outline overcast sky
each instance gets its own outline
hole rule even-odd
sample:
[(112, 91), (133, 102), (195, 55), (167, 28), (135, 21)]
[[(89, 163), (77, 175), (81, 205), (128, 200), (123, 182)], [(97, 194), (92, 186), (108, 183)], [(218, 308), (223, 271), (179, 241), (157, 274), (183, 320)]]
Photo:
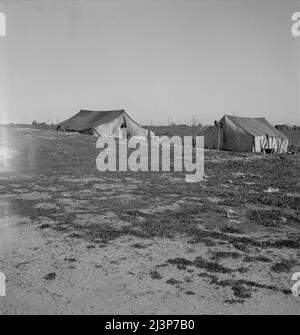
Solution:
[(191, 124), (194, 115), (198, 122), (209, 124), (227, 114), (239, 116), (264, 116), (273, 123), (300, 123), (300, 37), (292, 37), (291, 30), (293, 13), (300, 10), (300, 2), (296, 0), (137, 0), (75, 0), (71, 1), (57, 0), (48, 1), (44, 0), (1, 0), (0, 11), (6, 13), (7, 27), (7, 37), (0, 37), (0, 74), (1, 90), (0, 101), (1, 113), (0, 122), (29, 122), (33, 120), (51, 122), (62, 121), (82, 109), (106, 110), (123, 108), (141, 124), (167, 124), (169, 116), (170, 122)]

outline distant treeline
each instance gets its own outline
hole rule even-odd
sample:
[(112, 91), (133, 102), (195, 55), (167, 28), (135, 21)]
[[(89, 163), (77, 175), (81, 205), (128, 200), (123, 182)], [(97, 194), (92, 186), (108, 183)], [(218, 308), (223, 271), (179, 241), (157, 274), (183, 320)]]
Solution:
[(51, 130), (55, 130), (57, 126), (58, 125), (52, 124), (48, 124), (45, 122), (32, 122), (32, 124), (20, 123), (13, 123), (0, 125), (3, 127), (16, 128), (29, 128), (40, 129)]
[(281, 125), (277, 125), (274, 127), (280, 131), (287, 131), (300, 130), (300, 126), (294, 125), (288, 125), (285, 124)]

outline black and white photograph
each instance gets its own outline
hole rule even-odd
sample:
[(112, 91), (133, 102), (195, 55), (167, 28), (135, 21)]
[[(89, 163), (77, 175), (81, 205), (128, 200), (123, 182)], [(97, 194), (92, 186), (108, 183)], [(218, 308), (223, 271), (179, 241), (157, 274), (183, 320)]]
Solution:
[[(138, 333), (146, 330), (153, 333), (198, 330), (197, 317), (207, 315), (300, 315), (300, 0), (0, 0), (0, 315), (81, 315), (112, 316), (98, 328), (103, 331)], [(134, 317), (148, 317), (144, 323)]]

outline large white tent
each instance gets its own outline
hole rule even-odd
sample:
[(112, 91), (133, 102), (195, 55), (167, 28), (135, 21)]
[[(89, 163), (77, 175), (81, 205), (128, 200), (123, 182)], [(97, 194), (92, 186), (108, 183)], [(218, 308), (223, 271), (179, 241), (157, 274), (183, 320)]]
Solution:
[(76, 132), (89, 134), (99, 136), (109, 136), (121, 138), (128, 138), (132, 136), (141, 136), (147, 138), (149, 134), (149, 130), (146, 129), (137, 124), (134, 120), (130, 118), (128, 114), (123, 110), (101, 111), (81, 110), (76, 114), (70, 118), (60, 124), (60, 130)]
[(283, 153), (287, 151), (288, 143), (287, 137), (274, 127), (264, 118), (239, 117), (228, 115), (224, 115), (222, 119), (213, 126), (209, 127), (202, 131), (199, 135), (204, 137), (204, 147), (210, 149), (215, 149), (242, 152), (263, 152), (267, 149), (272, 149), (274, 152)]

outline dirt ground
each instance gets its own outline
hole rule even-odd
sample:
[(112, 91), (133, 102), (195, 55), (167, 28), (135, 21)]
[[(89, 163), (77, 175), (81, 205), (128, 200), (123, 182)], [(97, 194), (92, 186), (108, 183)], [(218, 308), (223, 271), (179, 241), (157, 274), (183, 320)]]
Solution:
[(199, 183), (186, 183), (182, 172), (99, 172), (96, 168), (96, 157), (99, 152), (95, 146), (96, 138), (89, 136), (26, 128), (4, 129), (0, 130), (0, 271), (6, 275), (6, 297), (0, 297), (0, 314), (226, 314), (300, 314), (300, 298), (291, 295), (292, 274), (300, 270), (300, 183), (299, 154), (277, 156), (210, 151), (205, 151), (205, 180)]

